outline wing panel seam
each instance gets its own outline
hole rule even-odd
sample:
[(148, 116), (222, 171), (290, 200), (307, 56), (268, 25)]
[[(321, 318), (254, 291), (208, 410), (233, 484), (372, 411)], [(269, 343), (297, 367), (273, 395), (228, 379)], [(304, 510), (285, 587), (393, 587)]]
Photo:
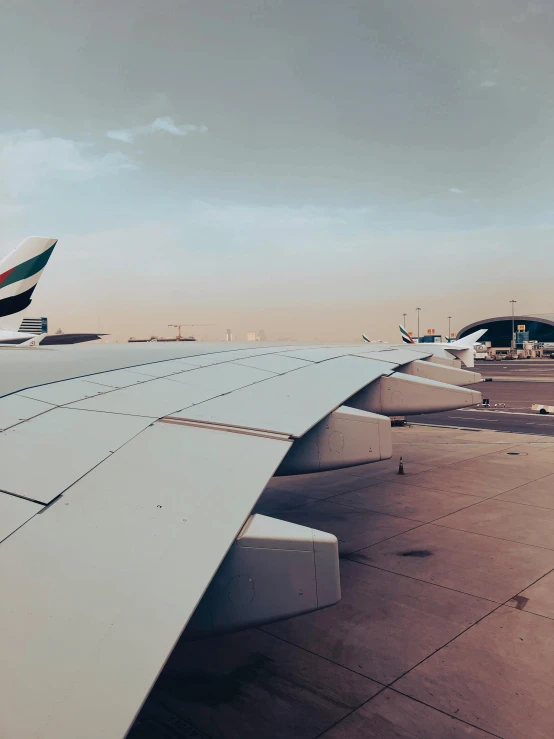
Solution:
[(201, 428), (217, 431), (242, 434), (284, 441), (291, 439), (290, 434), (269, 430), (244, 426), (239, 426), (218, 422), (206, 422), (180, 417), (163, 417), (154, 423), (162, 423)]

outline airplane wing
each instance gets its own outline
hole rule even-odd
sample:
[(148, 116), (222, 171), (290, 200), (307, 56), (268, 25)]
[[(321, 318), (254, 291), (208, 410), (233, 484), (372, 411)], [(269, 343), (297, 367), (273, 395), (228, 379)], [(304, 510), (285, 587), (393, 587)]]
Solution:
[(479, 402), (479, 393), (399, 372), (410, 366), (398, 353), (369, 351), (364, 345), (337, 347), (221, 347), (220, 345), (69, 348), (4, 353), (0, 383), (0, 645), (0, 734), (21, 739), (117, 739), (124, 737), (163, 666), (248, 518), (265, 485), (292, 449), (309, 452), (335, 422), (344, 447), (329, 446), (330, 466), (348, 465), (348, 430), (364, 421), (375, 424), (377, 444), (365, 461), (390, 455), (389, 422), (379, 414), (402, 387), (403, 398), (437, 391), (445, 408)]

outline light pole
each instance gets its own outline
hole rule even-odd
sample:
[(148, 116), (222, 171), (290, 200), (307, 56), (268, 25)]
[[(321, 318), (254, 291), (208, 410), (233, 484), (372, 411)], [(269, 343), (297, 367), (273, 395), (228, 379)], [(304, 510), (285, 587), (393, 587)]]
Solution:
[(416, 308), (417, 314), (417, 339), (419, 343), (420, 335), (420, 314), (421, 308), (419, 307)]
[(514, 306), (517, 301), (515, 300), (510, 300), (510, 301), (512, 308), (512, 336), (511, 347), (513, 351), (516, 348), (515, 331)]
[(401, 314), (403, 315), (403, 327), (406, 328), (406, 320), (407, 314), (405, 313)]
[(448, 341), (450, 344), (451, 338), (451, 316), (448, 316), (448, 322), (449, 320), (448, 327)]

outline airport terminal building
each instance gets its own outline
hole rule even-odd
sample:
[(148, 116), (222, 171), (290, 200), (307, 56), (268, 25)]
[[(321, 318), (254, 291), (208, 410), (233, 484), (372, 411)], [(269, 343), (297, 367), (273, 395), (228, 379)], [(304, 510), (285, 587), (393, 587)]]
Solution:
[(484, 319), (470, 324), (460, 329), (456, 338), (461, 338), (480, 329), (488, 329), (482, 340), (490, 344), (491, 348), (510, 348), (512, 339), (512, 320), (514, 324), (514, 331), (516, 335), (516, 343), (519, 348), (525, 342), (530, 342), (554, 344), (554, 313), (543, 314), (514, 315), (513, 320), (511, 315)]

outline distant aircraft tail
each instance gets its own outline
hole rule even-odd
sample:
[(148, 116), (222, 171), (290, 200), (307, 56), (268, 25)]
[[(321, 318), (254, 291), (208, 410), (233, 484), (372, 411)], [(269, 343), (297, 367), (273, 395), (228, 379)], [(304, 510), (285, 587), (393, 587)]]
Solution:
[(371, 343), (369, 338), (364, 334), (362, 334), (363, 341), (367, 343)]
[(0, 317), (11, 315), (27, 308), (31, 302), (33, 292), (37, 284), (57, 242), (57, 239), (37, 237), (29, 237), (3, 259), (0, 263)]
[(399, 324), (399, 328), (403, 343), (410, 344), (415, 344), (414, 340), (413, 339), (407, 331), (404, 326), (400, 325)]

